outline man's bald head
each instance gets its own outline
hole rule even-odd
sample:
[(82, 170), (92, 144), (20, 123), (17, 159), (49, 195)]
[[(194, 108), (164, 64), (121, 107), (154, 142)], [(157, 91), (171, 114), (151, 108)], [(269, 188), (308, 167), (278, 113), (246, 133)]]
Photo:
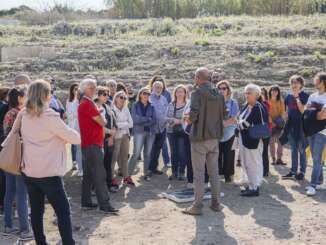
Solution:
[(201, 85), (199, 84), (203, 84), (209, 82), (210, 78), (210, 71), (205, 67), (201, 67), (196, 70), (195, 75), (196, 84)]
[(14, 84), (15, 86), (22, 85), (29, 85), (32, 81), (28, 75), (24, 74), (18, 74), (14, 79)]

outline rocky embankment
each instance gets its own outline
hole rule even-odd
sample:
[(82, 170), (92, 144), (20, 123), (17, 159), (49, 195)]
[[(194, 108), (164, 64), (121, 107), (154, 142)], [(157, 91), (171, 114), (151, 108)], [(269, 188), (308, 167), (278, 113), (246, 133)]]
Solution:
[(42, 54), (29, 54), (29, 47), (22, 53), (16, 54), (8, 60), (2, 54), (2, 61), (0, 65), (0, 80), (2, 84), (10, 83), (15, 75), (20, 72), (28, 73), (33, 78), (51, 75), (59, 81), (59, 89), (65, 91), (71, 82), (82, 78), (89, 73), (96, 76), (100, 82), (110, 78), (132, 83), (136, 88), (144, 85), (153, 74), (162, 74), (171, 86), (176, 83), (191, 83), (195, 69), (200, 66), (207, 66), (213, 70), (219, 70), (223, 72), (226, 78), (230, 79), (235, 87), (241, 87), (249, 82), (253, 82), (266, 86), (273, 84), (279, 84), (285, 86), (289, 77), (294, 74), (302, 74), (310, 85), (312, 76), (317, 72), (326, 69), (326, 16), (314, 16), (312, 17), (264, 17), (260, 18), (244, 17), (228, 17), (173, 21), (168, 19), (163, 20), (117, 21), (91, 21), (83, 23), (68, 23), (62, 22), (52, 26), (41, 27), (11, 26), (0, 26), (0, 43), (4, 54), (6, 48), (22, 46), (35, 47), (42, 47)]

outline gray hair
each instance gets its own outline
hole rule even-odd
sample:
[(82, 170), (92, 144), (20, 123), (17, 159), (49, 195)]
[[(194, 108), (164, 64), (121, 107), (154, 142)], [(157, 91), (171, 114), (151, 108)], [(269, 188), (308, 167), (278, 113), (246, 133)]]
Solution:
[(245, 89), (244, 90), (245, 94), (246, 92), (250, 92), (256, 95), (256, 96), (258, 99), (261, 94), (261, 89), (258, 85), (254, 84), (251, 83), (251, 84), (246, 85)]
[(28, 75), (26, 74), (17, 74), (19, 75), (15, 76), (14, 80), (14, 84), (17, 85), (27, 84), (28, 85), (32, 83), (32, 81)]
[(96, 77), (93, 75), (89, 74), (85, 76), (84, 79), (92, 79), (96, 80)]
[(83, 94), (85, 90), (85, 89), (91, 85), (94, 85), (96, 88), (97, 84), (96, 80), (87, 78), (85, 79), (83, 79), (80, 84), (80, 90)]
[(106, 82), (106, 86), (109, 86), (111, 84), (117, 86), (117, 82), (115, 80), (111, 79), (107, 81)]
[(155, 81), (153, 84), (153, 88), (155, 85), (160, 85), (163, 89), (164, 87), (164, 85), (162, 81), (158, 80), (159, 81)]
[(199, 78), (200, 79), (205, 81), (209, 81), (210, 79), (210, 73), (208, 69), (208, 68), (205, 67), (201, 67), (197, 69), (195, 73), (195, 77)]

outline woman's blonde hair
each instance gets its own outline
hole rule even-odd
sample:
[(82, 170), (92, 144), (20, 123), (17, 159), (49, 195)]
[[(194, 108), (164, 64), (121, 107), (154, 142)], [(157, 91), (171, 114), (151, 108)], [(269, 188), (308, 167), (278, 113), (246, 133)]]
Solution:
[(222, 85), (225, 85), (228, 89), (228, 96), (230, 96), (231, 98), (232, 93), (232, 89), (229, 81), (227, 80), (223, 80), (219, 82), (216, 84), (217, 89), (218, 88)]
[(113, 100), (113, 104), (116, 105), (116, 101), (117, 97), (122, 96), (126, 97), (125, 103), (124, 106), (125, 108), (128, 104), (128, 97), (125, 92), (121, 90), (122, 91), (117, 92), (114, 96)]
[(36, 80), (30, 84), (28, 88), (27, 95), (26, 110), (28, 114), (39, 117), (44, 111), (46, 108), (47, 102), (49, 97), (51, 93), (51, 88), (49, 83), (43, 80)]
[(142, 87), (138, 92), (136, 101), (140, 101), (140, 97), (143, 92), (148, 91), (149, 95), (151, 93), (150, 88), (147, 86), (143, 87)]
[(172, 101), (175, 102), (177, 101), (176, 93), (179, 88), (180, 90), (180, 88), (184, 90), (185, 94), (184, 102), (188, 101), (187, 100), (187, 88), (183, 85), (178, 85), (178, 87), (177, 85), (173, 91), (173, 96)]

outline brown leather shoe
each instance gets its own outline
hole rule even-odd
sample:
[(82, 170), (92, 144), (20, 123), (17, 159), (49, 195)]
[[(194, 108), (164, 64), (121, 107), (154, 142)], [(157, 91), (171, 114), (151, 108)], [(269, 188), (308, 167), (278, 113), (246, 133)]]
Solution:
[(215, 212), (220, 212), (222, 209), (222, 207), (218, 201), (219, 200), (212, 200), (210, 208)]
[(182, 211), (184, 214), (193, 215), (202, 215), (202, 206), (193, 205), (189, 207)]

